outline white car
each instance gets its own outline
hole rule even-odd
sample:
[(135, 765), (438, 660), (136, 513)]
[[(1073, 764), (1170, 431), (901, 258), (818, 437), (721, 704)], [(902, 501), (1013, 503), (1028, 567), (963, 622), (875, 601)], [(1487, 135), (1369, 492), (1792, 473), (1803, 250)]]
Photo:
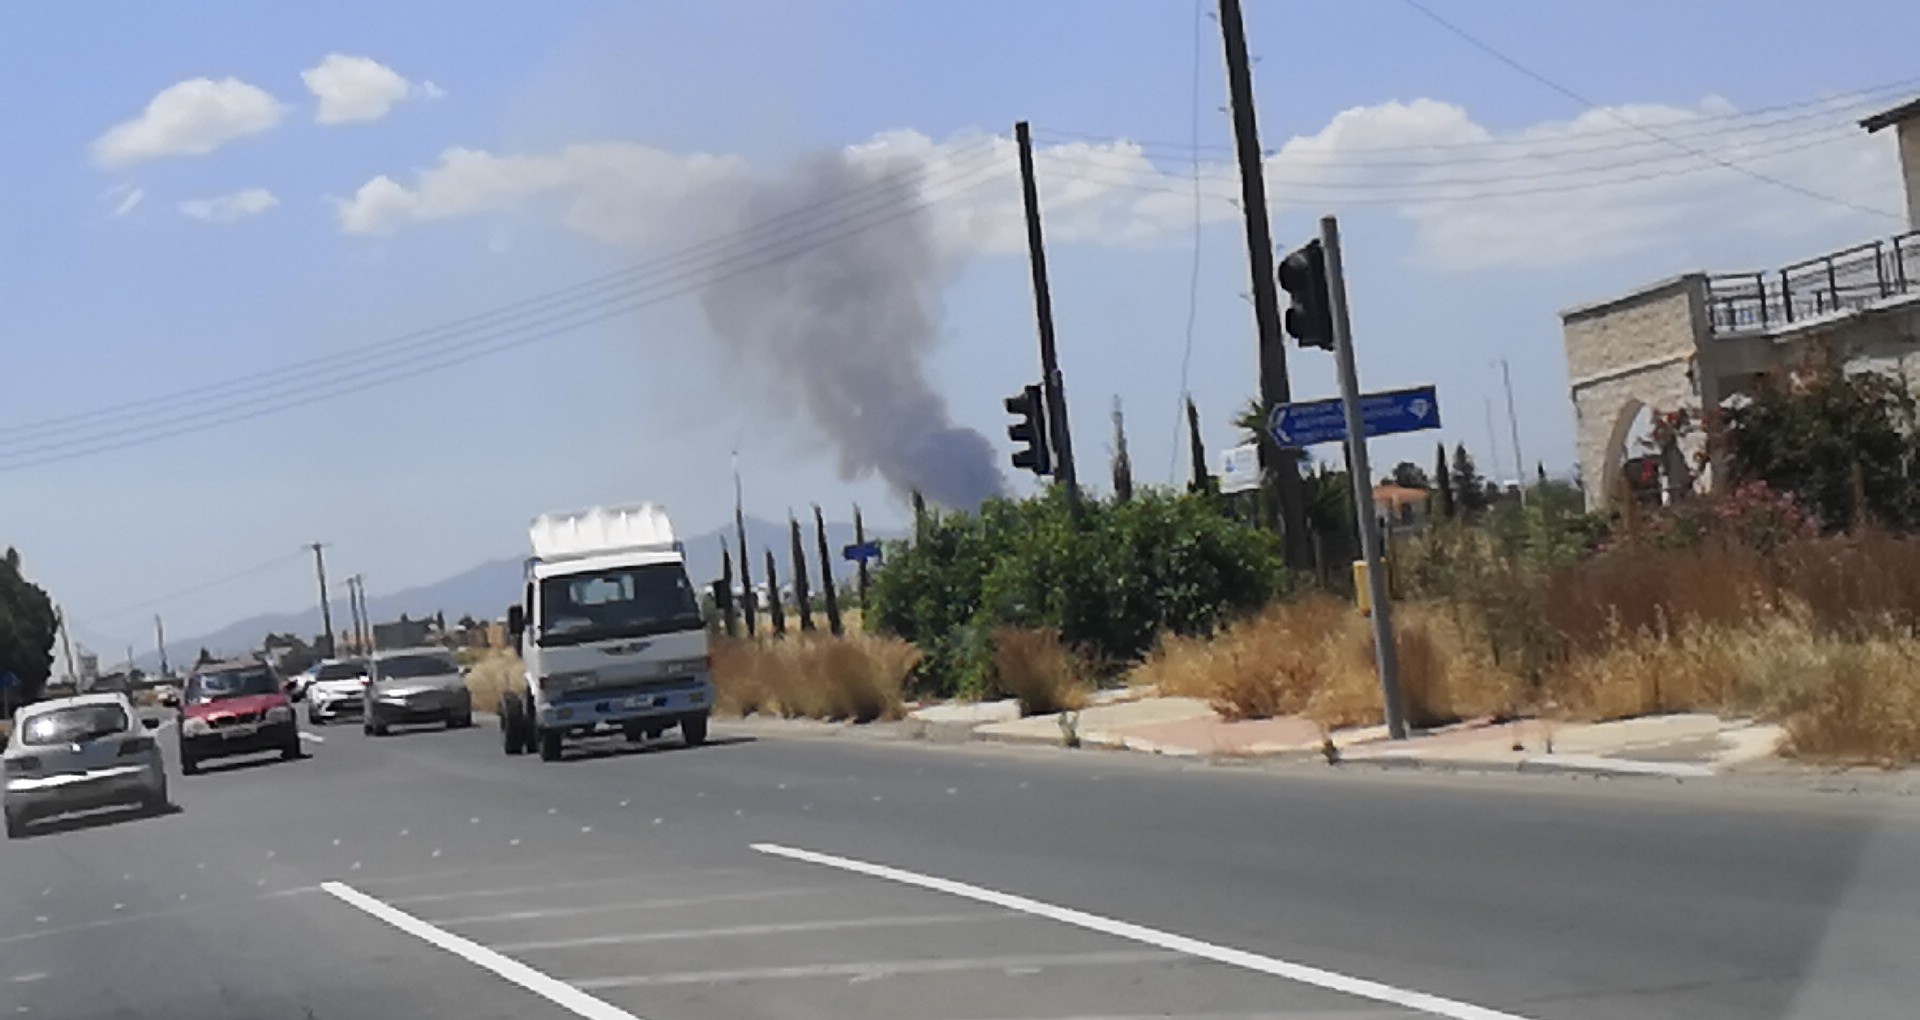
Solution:
[(358, 717), (363, 714), (365, 689), (368, 682), (368, 665), (363, 659), (328, 659), (313, 667), (311, 678), (305, 687), (306, 717), (310, 725), (321, 726), (345, 716)]
[(0, 759), (4, 766), (4, 817), (9, 838), (24, 836), (28, 824), (38, 818), (118, 804), (137, 804), (156, 812), (169, 804), (165, 769), (157, 742), (142, 730), (157, 728), (159, 719), (141, 719), (124, 693), (98, 693), (45, 701), (25, 706), (15, 713), (10, 739)]

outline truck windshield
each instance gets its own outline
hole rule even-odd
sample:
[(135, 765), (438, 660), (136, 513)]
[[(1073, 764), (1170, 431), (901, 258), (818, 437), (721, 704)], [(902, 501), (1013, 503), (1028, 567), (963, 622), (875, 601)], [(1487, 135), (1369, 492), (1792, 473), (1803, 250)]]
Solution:
[(564, 645), (685, 630), (704, 626), (697, 599), (681, 563), (663, 563), (611, 569), (592, 573), (550, 577), (540, 581), (540, 644), (544, 646)]

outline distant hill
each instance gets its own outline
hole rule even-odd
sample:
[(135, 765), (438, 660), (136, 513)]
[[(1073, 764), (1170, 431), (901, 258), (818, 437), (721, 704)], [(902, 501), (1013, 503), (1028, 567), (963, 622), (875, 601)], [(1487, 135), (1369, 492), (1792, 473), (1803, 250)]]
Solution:
[[(414, 620), (442, 612), (449, 624), (465, 615), (487, 620), (502, 616), (509, 603), (515, 600), (522, 581), (523, 553), (486, 561), (438, 582), (387, 594), (368, 593), (368, 612), (379, 623), (394, 620), (404, 613)], [(309, 639), (322, 629), (318, 606), (296, 612), (255, 615), (201, 635), (167, 643), (171, 663), (189, 664), (203, 647), (217, 653), (233, 653), (257, 648), (266, 635), (291, 633)], [(723, 545), (737, 556), (735, 530), (731, 525), (684, 538), (690, 577), (702, 586), (720, 577)], [(786, 523), (747, 517), (746, 524), (755, 580), (763, 584), (765, 550), (773, 548), (783, 583), (790, 583), (790, 540)], [(854, 541), (852, 524), (828, 521), (829, 548), (836, 560), (836, 577), (843, 580), (853, 577), (854, 564), (838, 559), (841, 549)], [(810, 568), (817, 575), (817, 555), (811, 519), (801, 522)], [(344, 599), (334, 605), (334, 627), (344, 631), (349, 616)], [(868, 539), (900, 537), (899, 533), (869, 530)], [(154, 668), (156, 657), (149, 655), (138, 663), (144, 668)]]

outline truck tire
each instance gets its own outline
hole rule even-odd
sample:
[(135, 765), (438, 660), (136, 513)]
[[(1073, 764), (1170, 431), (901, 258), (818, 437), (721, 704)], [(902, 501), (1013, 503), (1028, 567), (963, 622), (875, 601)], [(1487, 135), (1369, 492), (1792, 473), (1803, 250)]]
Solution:
[(630, 743), (639, 743), (649, 736), (649, 732), (643, 722), (637, 721), (629, 721), (622, 724), (623, 738)]
[(552, 762), (559, 761), (562, 756), (564, 737), (564, 731), (559, 729), (545, 729), (538, 732), (538, 745), (540, 757), (543, 762)]
[(680, 727), (683, 739), (687, 746), (700, 746), (707, 741), (709, 716), (703, 712), (702, 714), (684, 717), (680, 723)]
[(503, 698), (500, 708), (500, 723), (503, 749), (507, 755), (522, 755), (525, 751), (525, 737), (522, 731), (525, 719), (518, 697), (510, 696)]
[(6, 834), (9, 839), (25, 838), (27, 821), (23, 814), (8, 810), (5, 814), (5, 826)]
[(521, 699), (523, 722), (521, 728), (523, 752), (533, 753), (539, 750), (538, 714), (532, 691), (522, 692)]

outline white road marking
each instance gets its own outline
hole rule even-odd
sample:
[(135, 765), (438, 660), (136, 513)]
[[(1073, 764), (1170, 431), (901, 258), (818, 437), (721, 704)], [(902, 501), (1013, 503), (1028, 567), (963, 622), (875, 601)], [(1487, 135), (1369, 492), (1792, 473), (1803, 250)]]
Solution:
[(434, 923), (448, 926), (516, 921), (635, 910), (663, 909), (701, 905), (719, 902), (745, 901), (810, 894), (819, 891), (808, 889), (782, 889), (692, 897), (633, 901), (622, 903), (602, 903), (585, 906), (542, 908), (460, 917), (435, 919)]
[(469, 940), (442, 930), (339, 882), (325, 882), (322, 889), (344, 902), (396, 928), (485, 969), (588, 1020), (639, 1020), (634, 1015), (572, 986)]
[(14, 983), (30, 983), (44, 980), (50, 975), (46, 972), (33, 972), (18, 975), (8, 979)]
[(1522, 1016), (1224, 946), (965, 883), (878, 864), (774, 844), (752, 844), (755, 851), (953, 895), (1168, 950), (1412, 1010), (1457, 1020), (1528, 1020)]
[(325, 738), (319, 735), (303, 730), (299, 731), (299, 739), (315, 743), (326, 743)]
[(579, 980), (575, 983), (581, 988), (596, 989), (833, 977), (867, 980), (900, 975), (944, 973), (985, 970), (1010, 972), (1033, 966), (1110, 966), (1161, 962), (1176, 958), (1176, 954), (1160, 951), (1136, 950), (990, 957), (859, 961), (855, 962), (632, 975)]
[(708, 928), (653, 931), (498, 944), (494, 947), (503, 952), (563, 949), (591, 946), (616, 945), (789, 934), (891, 927), (911, 927), (998, 920), (1016, 916), (1009, 913), (994, 913), (894, 916), (785, 923), (771, 923)]

